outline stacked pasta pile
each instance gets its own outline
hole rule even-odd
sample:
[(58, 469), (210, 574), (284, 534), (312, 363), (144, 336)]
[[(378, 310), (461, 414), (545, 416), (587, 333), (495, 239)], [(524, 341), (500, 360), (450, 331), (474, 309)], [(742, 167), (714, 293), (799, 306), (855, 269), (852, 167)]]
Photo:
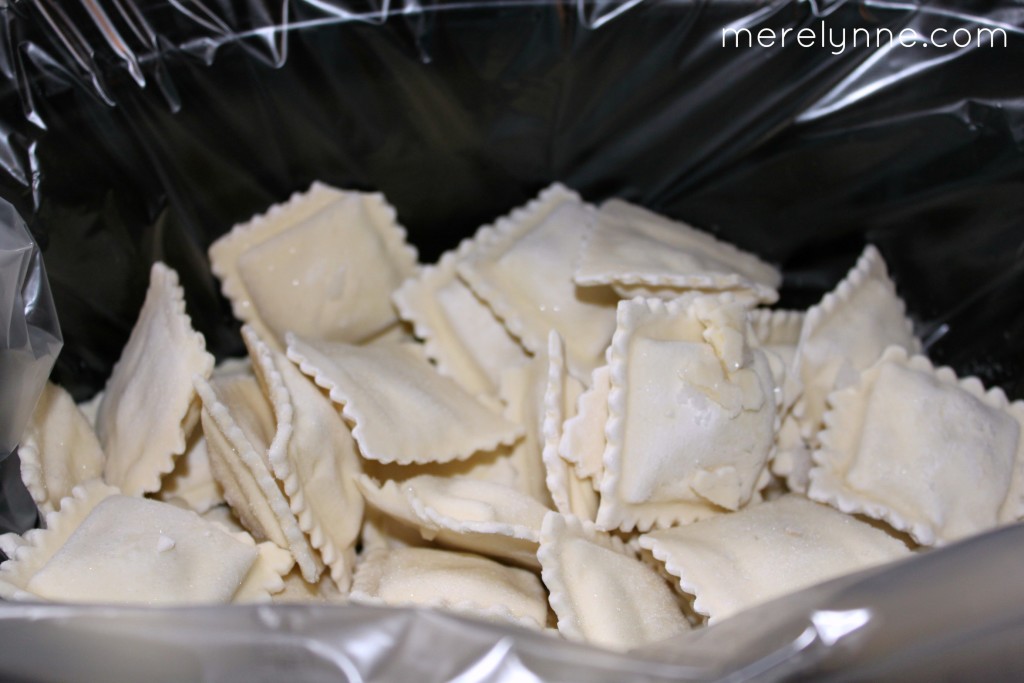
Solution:
[(925, 359), (879, 252), (870, 246), (836, 289), (806, 313), (764, 308), (777, 300), (778, 271), (754, 256), (689, 227), (615, 199), (595, 208), (559, 184), (466, 241), (434, 265), (422, 266), (382, 196), (315, 186), (233, 230), (210, 248), (212, 267), (239, 320), (249, 356), (215, 366), (200, 334), (192, 330), (175, 272), (156, 263), (141, 315), (102, 396), (80, 408), (58, 386), (48, 386), (21, 447), (23, 478), (45, 516), (45, 529), (0, 538), (10, 560), (0, 567), (0, 596), (17, 599), (151, 604), (307, 600), (431, 606), (558, 632), (566, 637), (620, 649), (650, 643), (815, 583), (1019, 520), (1024, 512), (1024, 405)]

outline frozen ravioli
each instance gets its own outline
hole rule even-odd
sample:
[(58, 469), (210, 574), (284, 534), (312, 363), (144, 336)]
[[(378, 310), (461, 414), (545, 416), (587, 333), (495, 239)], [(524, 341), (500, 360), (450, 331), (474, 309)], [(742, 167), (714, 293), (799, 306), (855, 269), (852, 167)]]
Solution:
[(348, 590), (354, 562), (355, 547), (363, 512), (363, 500), (354, 482), (361, 469), (361, 459), (351, 432), (332, 402), (282, 354), (274, 351), (260, 339), (252, 328), (243, 325), (242, 333), (258, 378), (266, 393), (279, 393), (290, 409), (290, 434), (285, 448), (271, 448), (267, 451), (273, 476), (281, 483), (298, 524), (331, 571), (333, 582), (343, 589)]
[(781, 413), (787, 413), (802, 392), (802, 385), (794, 370), (797, 346), (806, 316), (802, 311), (779, 309), (756, 309), (751, 311), (748, 317), (753, 335), (754, 343), (764, 350), (769, 359), (776, 381), (778, 406)]
[(619, 650), (625, 650), (668, 638), (689, 630), (689, 624), (672, 589), (656, 571), (636, 558), (619, 542), (577, 518), (552, 512), (544, 518), (538, 555), (542, 568), (542, 578), (550, 593), (550, 603), (558, 618), (558, 630), (567, 638)]
[(795, 495), (787, 495), (778, 499), (682, 527), (655, 531), (640, 537), (640, 546), (651, 551), (671, 575), (678, 577), (681, 589), (695, 598), (692, 608), (712, 623), (769, 600), (845, 574), (906, 557), (911, 553), (903, 543), (881, 530), (835, 510)]
[(437, 607), (492, 620), (510, 621), (526, 627), (543, 628), (547, 617), (547, 603), (544, 589), (536, 575), (528, 571), (504, 566), (492, 560), (472, 554), (425, 548), (400, 548), (391, 550), (381, 548), (368, 552), (357, 569), (351, 596), (352, 601), (376, 604)]
[(107, 483), (117, 486), (129, 496), (159, 491), (162, 476), (173, 470), (176, 457), (184, 453), (187, 445), (186, 439), (198, 417), (193, 377), (208, 378), (213, 370), (214, 358), (206, 350), (203, 336), (192, 329), (190, 317), (185, 313), (184, 293), (178, 283), (178, 275), (162, 263), (156, 263), (151, 267), (149, 288), (137, 321), (107, 384), (96, 418), (96, 432), (106, 457), (103, 476)]
[(429, 359), (435, 363), (439, 372), (454, 379), (470, 393), (496, 395), (500, 386), (501, 376), (506, 369), (526, 363), (529, 357), (526, 351), (511, 335), (490, 309), (457, 275), (456, 270), (459, 263), (470, 257), (478, 248), (476, 238), (463, 241), (456, 250), (445, 253), (436, 265), (424, 267), (418, 275), (405, 281), (392, 297), (403, 319), (412, 322), (417, 335), (424, 340), (424, 349)]
[(755, 256), (681, 222), (673, 221), (640, 207), (614, 198), (603, 204), (597, 217), (590, 224), (574, 279), (578, 284), (590, 286), (614, 284), (625, 288), (640, 287), (647, 293), (657, 290), (669, 290), (669, 299), (691, 290), (707, 291), (746, 290), (762, 301), (772, 303), (779, 297), (775, 291), (782, 281), (779, 271)]
[(19, 453), (22, 478), (35, 503), (43, 514), (56, 510), (62, 498), (68, 496), (76, 485), (100, 476), (104, 465), (104, 455), (91, 425), (65, 389), (48, 382), (44, 388), (19, 447)]
[[(196, 425), (189, 436), (185, 453), (178, 458), (174, 470), (162, 478), (160, 491), (155, 494), (156, 499), (167, 501), (178, 500), (183, 502), (191, 509), (203, 514), (217, 506), (225, 503), (223, 489), (211, 470), (207, 441), (200, 425)], [(216, 378), (239, 376), (253, 377), (251, 364), (248, 357), (224, 359), (214, 367), (211, 377)]]
[(293, 408), (278, 374), (263, 386), (256, 378), (243, 374), (217, 378), (209, 383), (197, 378), (196, 388), (202, 400), (201, 420), (207, 444), (211, 470), (223, 489), (225, 498), (245, 528), (260, 540), (268, 540), (291, 551), (306, 579), (312, 583), (318, 580), (323, 564), (304, 533), (285, 493), (272, 473), (272, 463), (284, 458), (291, 437)]
[(457, 265), (457, 272), (488, 305), (530, 352), (538, 353), (546, 347), (548, 331), (555, 328), (565, 340), (568, 367), (573, 374), (582, 379), (602, 361), (605, 349), (615, 329), (615, 294), (608, 286), (578, 287), (571, 278), (585, 232), (594, 215), (594, 208), (583, 203), (578, 195), (557, 184), (541, 193), (536, 199), (489, 227), (482, 228), (477, 238), (478, 247)]
[[(223, 603), (231, 602), (249, 581), (251, 570), (265, 571), (258, 548), (247, 535), (231, 534), (199, 517), (196, 513), (156, 501), (122, 495), (118, 490), (93, 480), (76, 489), (73, 496), (64, 500), (61, 510), (47, 517), (47, 529), (30, 533), (14, 559), (0, 567), (0, 596), (7, 598), (35, 599), (76, 602), (106, 602), (150, 604)], [(260, 575), (252, 580), (269, 597), (264, 587), (275, 582)], [(292, 563), (289, 557), (283, 562), (274, 563), (277, 569), (287, 573)], [(245, 592), (253, 599), (256, 586)]]
[(318, 604), (347, 603), (347, 593), (343, 593), (336, 585), (328, 574), (323, 574), (317, 584), (307, 583), (300, 573), (294, 570), (282, 578), (284, 587), (282, 591), (272, 596), (272, 602), (283, 604)]
[(403, 464), (463, 460), (480, 451), (487, 451), (512, 443), (521, 436), (522, 430), (473, 397), (452, 380), (441, 375), (426, 361), (396, 345), (362, 347), (345, 344), (317, 343), (289, 336), (287, 356), (320, 386), (328, 390), (330, 398), (341, 406), (343, 415), (355, 425), (352, 433), (364, 457), (385, 463), (396, 462)]
[(595, 518), (598, 505), (598, 497), (589, 479), (579, 476), (574, 468), (559, 453), (559, 445), (566, 416), (574, 407), (583, 390), (582, 384), (569, 375), (565, 366), (563, 341), (557, 332), (552, 330), (547, 351), (548, 371), (543, 403), (544, 409), (541, 422), (542, 448), (542, 458), (546, 473), (545, 481), (553, 503), (558, 512), (591, 521)]
[(559, 442), (558, 453), (573, 465), (578, 477), (591, 480), (596, 490), (603, 473), (603, 458), (606, 442), (604, 430), (608, 420), (608, 399), (611, 388), (610, 371), (608, 365), (603, 365), (593, 370), (590, 386), (578, 397), (575, 413), (565, 421)]
[(904, 302), (898, 296), (881, 255), (874, 246), (868, 245), (851, 271), (820, 303), (807, 311), (798, 343), (792, 373), (800, 382), (802, 395), (794, 408), (794, 416), (798, 419), (804, 438), (813, 440), (822, 426), (821, 420), (826, 408), (826, 396), (834, 390), (848, 387), (857, 380), (859, 372), (872, 365), (889, 345), (900, 346), (913, 353), (920, 349), (920, 344), (913, 334), (911, 322), (906, 318)]
[(391, 293), (416, 270), (417, 253), (405, 242), (405, 231), (397, 224), (395, 211), (380, 194), (340, 190), (315, 182), (309, 190), (235, 228), (212, 245), (209, 251), (213, 271), (221, 280), (223, 294), (230, 300), (236, 317), (253, 326), (262, 338), (283, 351), (285, 333), (294, 332), (310, 339), (352, 342), (367, 340), (398, 322), (390, 300)]
[(893, 347), (852, 386), (828, 396), (833, 409), (825, 416), (827, 427), (821, 434), (822, 447), (815, 452), (808, 496), (852, 513), (861, 513), (880, 519), (910, 534), (921, 545), (941, 545), (1021, 518), (1024, 512), (1024, 402), (1009, 403), (1000, 388), (986, 392), (977, 378), (958, 380), (949, 368), (935, 369), (924, 356), (909, 357), (902, 348)]
[(174, 471), (163, 477), (160, 491), (153, 495), (156, 499), (167, 501), (175, 499), (182, 501), (191, 509), (201, 514), (224, 502), (222, 486), (217, 482), (211, 469), (207, 444), (201, 428), (195, 428), (189, 438), (185, 453), (177, 459)]
[(763, 352), (746, 343), (746, 307), (727, 294), (718, 296), (690, 295), (667, 303), (657, 299), (637, 299), (620, 303), (618, 328), (609, 353), (611, 380), (606, 450), (597, 525), (603, 529), (641, 530), (694, 521), (724, 509), (735, 510), (748, 503), (768, 481), (767, 463), (773, 446), (777, 419), (772, 376)]
[(547, 473), (542, 457), (542, 424), (544, 412), (544, 398), (548, 369), (546, 348), (527, 363), (507, 369), (502, 375), (499, 396), (505, 405), (503, 414), (506, 419), (519, 425), (523, 430), (523, 437), (507, 449), (507, 461), (514, 470), (513, 486), (548, 507), (554, 506), (546, 482)]
[(388, 481), (380, 485), (364, 475), (358, 481), (359, 487), (369, 504), (392, 519), (418, 530), (424, 538), (452, 547), (495, 557), (530, 568), (537, 568), (536, 552), (541, 522), (547, 509), (535, 500), (511, 488), (499, 484), (460, 477), (417, 476), (399, 483)]

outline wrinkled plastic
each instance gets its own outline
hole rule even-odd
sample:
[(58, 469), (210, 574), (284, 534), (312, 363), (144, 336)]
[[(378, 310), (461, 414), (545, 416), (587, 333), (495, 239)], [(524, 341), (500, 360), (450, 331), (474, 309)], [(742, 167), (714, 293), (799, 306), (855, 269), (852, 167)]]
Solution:
[[(1024, 141), (1024, 8), (1012, 3), (759, 1), (425, 3), (328, 0), (27, 0), (0, 5), (0, 194), (16, 205), (42, 247), (67, 342), (54, 376), (82, 400), (102, 386), (141, 306), (149, 263), (161, 258), (181, 273), (190, 315), (218, 357), (242, 351), (235, 324), (206, 263), (205, 248), (229, 227), (319, 179), (337, 186), (381, 190), (387, 195), (426, 261), (557, 179), (594, 201), (617, 195), (708, 229), (784, 267), (783, 306), (812, 304), (840, 278), (867, 241), (880, 247), (933, 360), (1024, 397)], [(311, 680), (382, 678), (414, 669), (419, 679), (501, 680), (517, 674), (551, 680), (698, 679), (730, 674), (737, 680), (818, 674), (855, 677), (1022, 670), (1018, 644), (1024, 615), (1021, 529), (1009, 529), (861, 578), (818, 589), (626, 659), (516, 632), (419, 612), (315, 608), (159, 611), (0, 606), (0, 674), (46, 680), (108, 672), (144, 672), (147, 679), (238, 677), (272, 681), (306, 666)], [(830, 28), (883, 27), (926, 35), (934, 28), (1004, 28), (1008, 47), (942, 48), (722, 48), (722, 27), (797, 29), (822, 24)]]
[(364, 607), (295, 606), (167, 609), (0, 605), (0, 675), (6, 680), (105, 682), (113, 680), (157, 682), (243, 680), (253, 683), (287, 681), (591, 681), (598, 683), (730, 680), (1009, 680), (1024, 669), (1024, 651), (1019, 646), (1024, 633), (1024, 572), (1020, 572), (1024, 527), (1017, 525), (884, 568), (844, 577), (745, 612), (713, 626), (623, 656), (534, 632), (422, 610)]
[(0, 460), (6, 458), (16, 447), (62, 346), (62, 338), (41, 255), (23, 221), (8, 202), (0, 200)]
[(33, 502), (21, 481), (18, 456), (9, 457), (17, 445), (61, 349), (63, 342), (41, 255), (24, 222), (8, 202), (0, 200), (0, 531), (24, 531), (36, 525), (37, 513)]

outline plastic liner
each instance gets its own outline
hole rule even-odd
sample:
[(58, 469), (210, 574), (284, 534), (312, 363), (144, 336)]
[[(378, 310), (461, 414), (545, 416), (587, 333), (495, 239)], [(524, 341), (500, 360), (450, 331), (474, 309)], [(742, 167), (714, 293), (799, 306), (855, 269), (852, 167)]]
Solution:
[(1024, 669), (1024, 651), (1018, 646), (1024, 633), (1024, 573), (1019, 571), (1024, 528), (1017, 525), (885, 568), (845, 577), (744, 612), (719, 624), (627, 655), (615, 654), (530, 631), (428, 611), (357, 606), (333, 607), (299, 606), (159, 609), (0, 605), (0, 675), (5, 680), (105, 682), (113, 680), (180, 681), (246, 680), (253, 683), (282, 681), (592, 681), (598, 683), (729, 680), (1005, 680)]
[[(338, 186), (381, 190), (391, 199), (426, 261), (556, 179), (596, 201), (616, 195), (708, 229), (784, 267), (783, 306), (806, 307), (837, 281), (868, 240), (882, 249), (932, 359), (1024, 397), (1024, 84), (1024, 9), (1013, 3), (768, 1), (696, 2), (348, 2), (341, 0), (24, 0), (0, 5), (0, 194), (18, 209), (41, 246), (67, 344), (53, 376), (82, 400), (101, 388), (142, 304), (149, 263), (162, 258), (181, 274), (190, 314), (218, 357), (242, 351), (235, 324), (206, 263), (205, 248), (232, 225), (320, 179)], [(11, 680), (216, 679), (276, 680), (302, 672), (307, 680), (548, 680), (849, 678), (967, 676), (1023, 671), (1018, 644), (1024, 622), (1021, 530), (1015, 527), (925, 555), (890, 569), (820, 587), (635, 656), (621, 657), (505, 629), (420, 612), (311, 607), (142, 611), (0, 604), (0, 677)], [(883, 28), (917, 37), (915, 44), (722, 47), (722, 28), (830, 31)], [(941, 46), (929, 40), (934, 29), (1003, 30), (1006, 45)], [(29, 411), (34, 396), (27, 389), (17, 406)], [(1, 483), (15, 487), (9, 458)]]
[(62, 346), (62, 338), (41, 255), (21, 218), (8, 202), (0, 200), (0, 416), (0, 460), (6, 458), (15, 448)]
[(36, 525), (37, 515), (34, 504), (21, 482), (17, 456), (9, 457), (15, 449), (62, 346), (62, 338), (40, 251), (32, 239), (24, 222), (8, 202), (0, 200), (0, 529), (23, 531)]
[[(102, 386), (142, 304), (149, 262), (162, 258), (181, 274), (191, 316), (218, 357), (242, 351), (237, 331), (206, 263), (205, 247), (227, 228), (320, 179), (337, 186), (381, 190), (388, 196), (426, 261), (557, 179), (595, 200), (617, 195), (703, 227), (783, 265), (787, 275), (782, 305), (806, 307), (838, 280), (868, 239), (881, 247), (934, 358), (1024, 397), (1024, 261), (1021, 257), (1024, 110), (1018, 73), (1024, 71), (1023, 9), (1010, 2), (964, 9), (959, 2), (604, 2), (382, 3), (333, 0), (33, 0), (4, 4), (0, 64), (7, 77), (0, 95), (0, 193), (18, 207), (43, 249), (67, 343), (55, 377), (82, 400)], [(850, 47), (722, 48), (722, 28), (819, 30), (885, 29), (927, 36), (936, 28), (1000, 28), (1007, 34), (1007, 47)]]

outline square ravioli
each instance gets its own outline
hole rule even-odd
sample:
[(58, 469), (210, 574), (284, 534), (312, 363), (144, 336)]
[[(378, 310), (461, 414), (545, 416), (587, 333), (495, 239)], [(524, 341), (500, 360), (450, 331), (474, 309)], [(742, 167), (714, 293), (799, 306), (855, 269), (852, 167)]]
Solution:
[(40, 512), (44, 514), (58, 509), (61, 500), (70, 494), (76, 485), (101, 475), (105, 457), (91, 425), (65, 389), (47, 381), (19, 446), (21, 476)]
[(396, 462), (400, 464), (443, 462), (466, 459), (479, 451), (487, 451), (515, 442), (523, 432), (518, 426), (506, 420), (461, 388), (455, 381), (440, 374), (425, 360), (397, 345), (361, 346), (306, 341), (288, 334), (287, 356), (320, 386), (328, 390), (330, 398), (341, 406), (343, 415), (354, 424), (352, 433), (364, 457), (384, 463)]
[(96, 433), (105, 456), (103, 476), (106, 482), (117, 486), (129, 496), (159, 491), (162, 476), (173, 471), (176, 457), (184, 453), (187, 445), (186, 438), (197, 418), (192, 376), (209, 377), (213, 370), (214, 357), (206, 352), (204, 336), (193, 329), (185, 308), (184, 295), (177, 273), (159, 261), (151, 266), (149, 287), (138, 318), (107, 383), (96, 417)]
[(22, 594), (3, 597), (37, 597), (56, 601), (154, 604), (227, 603), (236, 595), (260, 555), (254, 544), (243, 542), (193, 513), (165, 503), (124, 495), (94, 479), (64, 501), (60, 512), (49, 515), (47, 530), (33, 534), (31, 545), (20, 549), (15, 560), (4, 565), (0, 581), (21, 588)]
[(558, 449), (560, 456), (574, 465), (574, 469), (579, 479), (589, 479), (596, 490), (601, 480), (603, 472), (603, 455), (606, 444), (605, 430), (608, 414), (608, 399), (611, 387), (610, 370), (608, 365), (602, 365), (592, 372), (590, 385), (578, 396), (575, 414), (565, 421)]
[(398, 321), (390, 300), (391, 293), (416, 270), (417, 252), (405, 242), (405, 231), (397, 223), (395, 210), (378, 194), (339, 190), (316, 182), (309, 190), (235, 228), (211, 246), (209, 252), (213, 271), (221, 280), (223, 294), (231, 301), (236, 317), (254, 326), (261, 336), (282, 350), (285, 332), (294, 332), (310, 339), (357, 342), (370, 338)]
[(584, 204), (578, 195), (557, 184), (544, 191), (535, 200), (488, 228), (482, 228), (476, 237), (479, 247), (457, 266), (457, 272), (488, 305), (530, 352), (539, 353), (546, 347), (549, 329), (556, 329), (565, 338), (568, 366), (574, 375), (583, 380), (601, 361), (615, 327), (615, 294), (608, 286), (580, 287), (573, 282), (572, 275), (583, 237), (594, 212), (593, 207)]
[(641, 207), (613, 198), (602, 205), (598, 216), (590, 225), (574, 279), (576, 283), (587, 286), (614, 284), (629, 287), (640, 287), (641, 295), (665, 288), (675, 289), (679, 295), (688, 290), (716, 291), (733, 290), (748, 290), (765, 303), (771, 303), (778, 299), (776, 288), (782, 283), (779, 271), (755, 256), (681, 222), (673, 221)]
[(440, 373), (452, 377), (470, 393), (496, 395), (499, 390), (502, 372), (508, 368), (525, 364), (529, 357), (525, 349), (513, 338), (487, 305), (456, 275), (457, 265), (475, 251), (478, 240), (470, 239), (462, 242), (456, 250), (445, 253), (436, 265), (424, 267), (416, 277), (408, 279), (392, 296), (402, 318), (412, 323), (418, 336), (423, 339), (426, 356), (435, 363)]
[(274, 477), (281, 483), (298, 525), (330, 569), (333, 581), (343, 589), (349, 588), (352, 560), (363, 513), (363, 501), (354, 479), (361, 471), (361, 462), (355, 442), (348, 427), (330, 399), (283, 355), (270, 349), (249, 326), (242, 326), (243, 337), (253, 360), (253, 367), (263, 387), (272, 387), (291, 408), (290, 433), (286, 448), (267, 450)]
[(773, 501), (757, 504), (740, 511), (680, 527), (655, 531), (640, 538), (639, 545), (665, 564), (668, 573), (678, 578), (681, 590), (695, 597), (693, 608), (714, 623), (741, 611), (778, 597), (839, 576), (909, 556), (911, 551), (901, 542), (878, 528), (796, 495), (786, 495)]
[(597, 523), (601, 529), (644, 530), (679, 522), (686, 523), (724, 509), (735, 510), (747, 504), (768, 479), (766, 467), (773, 445), (777, 421), (772, 377), (764, 352), (747, 344), (746, 307), (728, 295), (714, 296), (691, 295), (666, 303), (658, 299), (636, 299), (619, 303), (619, 324), (609, 353), (611, 374), (605, 467)]
[(939, 545), (1019, 519), (1024, 511), (1024, 402), (1009, 404), (1001, 389), (985, 392), (976, 378), (958, 380), (949, 368), (935, 369), (924, 356), (908, 357), (903, 349), (891, 346), (876, 365), (864, 372), (856, 385), (829, 395), (832, 411), (826, 414), (826, 430), (821, 433), (822, 447), (814, 453), (808, 495), (847, 512), (861, 513), (883, 520), (909, 534), (921, 545)]
[(776, 378), (779, 413), (784, 415), (793, 405), (802, 391), (801, 382), (793, 371), (797, 348), (805, 317), (804, 311), (759, 308), (750, 312), (749, 319), (756, 345), (760, 346), (767, 354)]
[(654, 569), (632, 555), (618, 539), (599, 532), (590, 523), (551, 511), (544, 519), (538, 556), (542, 567), (542, 579), (550, 592), (550, 603), (558, 618), (558, 631), (568, 638), (614, 649), (624, 650), (662, 640), (689, 630), (689, 624), (671, 587)]
[(308, 581), (317, 582), (323, 565), (311, 545), (290, 505), (286, 492), (272, 473), (272, 463), (282, 458), (291, 438), (293, 409), (286, 391), (280, 385), (277, 377), (267, 395), (259, 380), (244, 374), (219, 377), (208, 383), (196, 377), (196, 389), (202, 401), (201, 419), (212, 473), (223, 489), (225, 499), (247, 529), (259, 540), (266, 539), (291, 551)]
[(855, 382), (859, 372), (872, 365), (888, 346), (895, 345), (917, 353), (921, 343), (913, 336), (912, 325), (905, 315), (905, 304), (898, 296), (880, 252), (872, 245), (868, 245), (851, 271), (821, 302), (807, 311), (797, 347), (792, 373), (801, 383), (802, 395), (792, 411), (801, 426), (802, 436), (813, 439), (821, 427), (821, 420), (826, 408), (825, 397), (835, 389), (842, 389)]
[(367, 553), (357, 570), (351, 595), (353, 601), (374, 604), (437, 607), (465, 613), (486, 619), (511, 621), (530, 628), (541, 628), (546, 624), (548, 606), (544, 589), (536, 575), (529, 571), (504, 566), (491, 560), (473, 554), (426, 548), (398, 548), (390, 550), (379, 548)]
[(419, 475), (398, 483), (390, 480), (379, 486), (365, 474), (356, 481), (364, 497), (369, 504), (393, 520), (418, 530), (424, 538), (449, 547), (491, 556), (532, 569), (537, 567), (536, 551), (540, 527), (547, 508), (528, 496), (508, 486), (456, 476), (446, 477)]
[(516, 488), (549, 508), (554, 506), (546, 481), (547, 474), (542, 455), (542, 429), (544, 391), (548, 370), (547, 355), (546, 351), (533, 357), (527, 364), (509, 368), (503, 373), (500, 385), (499, 398), (505, 405), (503, 414), (506, 419), (521, 426), (524, 430), (523, 438), (508, 448), (507, 460), (514, 471), (513, 483)]
[(566, 415), (572, 411), (583, 390), (582, 384), (567, 374), (565, 366), (563, 341), (556, 331), (552, 330), (547, 351), (548, 368), (543, 403), (544, 409), (542, 417), (540, 431), (543, 438), (542, 457), (546, 472), (546, 484), (555, 507), (559, 512), (592, 522), (595, 518), (598, 505), (597, 495), (588, 478), (578, 476), (574, 467), (558, 453)]

